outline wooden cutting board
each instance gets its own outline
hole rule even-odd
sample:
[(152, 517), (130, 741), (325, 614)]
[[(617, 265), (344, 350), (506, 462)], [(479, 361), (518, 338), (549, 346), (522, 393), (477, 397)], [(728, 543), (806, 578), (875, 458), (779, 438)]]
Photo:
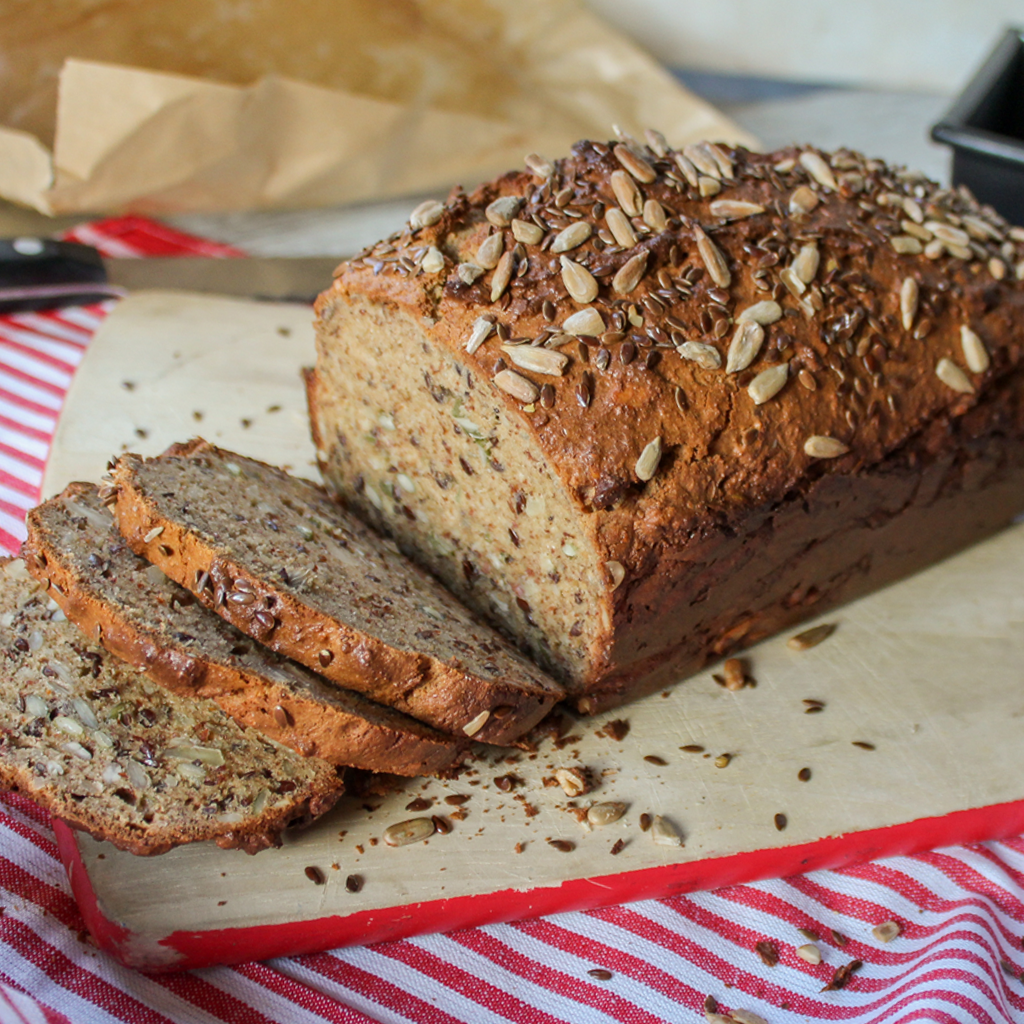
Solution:
[[(710, 671), (606, 716), (570, 722), (569, 736), (532, 754), (483, 749), (457, 781), (413, 780), (380, 794), (349, 796), (311, 829), (288, 837), (283, 848), (251, 857), (204, 843), (155, 858), (137, 858), (58, 825), (58, 843), (90, 930), (101, 945), (127, 964), (155, 971), (250, 960), (719, 886), (959, 842), (976, 841), (1024, 832), (1024, 689), (1020, 678), (1024, 659), (1024, 525), (1019, 525), (951, 560), (827, 616), (837, 632), (817, 648), (796, 653), (779, 637), (760, 644), (746, 655), (756, 686), (733, 693), (716, 684)], [(69, 393), (43, 485), (49, 495), (74, 478), (98, 478), (111, 454), (128, 449), (150, 454), (194, 434), (309, 475), (315, 475), (299, 369), (314, 359), (309, 308), (162, 292), (135, 293), (116, 308), (96, 335)], [(445, 816), (453, 831), (394, 849), (380, 840), (387, 825), (424, 814)], [(573, 805), (552, 778), (558, 766), (586, 766), (599, 784)], [(587, 831), (576, 812), (596, 801), (622, 801), (629, 807), (619, 822)], [(664, 816), (686, 839), (683, 847), (658, 845), (640, 827), (643, 814)], [(610, 718), (628, 722), (628, 735), (614, 741), (604, 728)], [(431, 804), (426, 812), (406, 809), (413, 799)], [(324, 885), (306, 877), (310, 866), (322, 874)], [(495, 779), (515, 776), (510, 792)]]

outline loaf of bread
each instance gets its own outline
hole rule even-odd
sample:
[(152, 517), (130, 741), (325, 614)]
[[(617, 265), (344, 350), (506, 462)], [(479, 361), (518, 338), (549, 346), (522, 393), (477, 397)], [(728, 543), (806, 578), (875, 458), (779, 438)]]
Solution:
[(517, 638), (562, 682), (584, 712), (606, 708), (689, 674), (708, 661), (922, 567), (1003, 526), (1024, 507), (1024, 385), (1021, 369), (1024, 293), (1018, 279), (1024, 234), (970, 197), (853, 152), (794, 148), (764, 155), (705, 143), (675, 151), (654, 131), (646, 141), (580, 142), (566, 160), (527, 159), (527, 169), (416, 209), (405, 229), (343, 264), (317, 305), (317, 363), (307, 380), (312, 427), (324, 478), (349, 506), (387, 534), (470, 605)]
[(475, 620), (440, 584), (400, 554), (394, 546), (337, 505), (323, 489), (270, 466), (197, 441), (173, 447), (155, 460), (124, 455), (113, 468), (117, 525), (131, 547), (239, 629), (261, 643), (309, 667), (328, 680), (402, 712), (458, 738), (501, 744), (512, 742), (540, 720), (564, 692), (489, 627)]
[(130, 550), (93, 484), (75, 483), (28, 514), (28, 537), (21, 551), (27, 566), (65, 613), (84, 633), (180, 696), (209, 698), (236, 721), (252, 727), (306, 756), (314, 755), (331, 763), (407, 776), (434, 774), (450, 768), (461, 756), (467, 740), (458, 741), (392, 709), (374, 703), (353, 692), (332, 685), (306, 669), (260, 645), (195, 600), (194, 596)]
[(5, 667), (0, 682), (0, 788), (19, 791), (71, 825), (135, 854), (157, 854), (183, 843), (206, 840), (252, 853), (281, 843), (280, 835), (288, 825), (306, 823), (331, 808), (343, 791), (341, 772), (323, 759), (304, 757), (231, 720), (213, 701), (185, 699), (161, 689), (136, 670), (85, 639), (18, 559), (0, 561), (0, 643)]

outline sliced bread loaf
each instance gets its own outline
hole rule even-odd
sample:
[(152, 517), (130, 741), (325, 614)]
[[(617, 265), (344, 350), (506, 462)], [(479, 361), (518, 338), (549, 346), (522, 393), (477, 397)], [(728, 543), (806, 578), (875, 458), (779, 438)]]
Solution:
[(109, 650), (138, 667), (162, 685), (182, 695), (210, 698), (235, 719), (306, 755), (314, 755), (333, 763), (409, 776), (436, 773), (452, 766), (466, 745), (396, 711), (328, 683), (301, 666), (260, 645), (196, 601), (194, 596), (130, 550), (92, 484), (74, 482), (61, 494), (28, 513), (28, 538), (22, 552), (30, 572), (49, 587), (49, 592), (70, 619)]
[(137, 670), (87, 641), (29, 574), (20, 559), (0, 561), (0, 708), (0, 788), (19, 791), (68, 823), (135, 854), (160, 854), (179, 844), (212, 839), (225, 848), (237, 847), (252, 853), (280, 843), (281, 832), (290, 824), (307, 823), (330, 808), (344, 791), (338, 768), (320, 759), (304, 757), (236, 723), (213, 702), (185, 700), (158, 687)]
[(343, 685), (448, 732), (492, 743), (509, 743), (533, 726), (563, 694), (559, 686), (463, 608), (447, 590), (401, 555), (396, 547), (340, 508), (323, 489), (259, 462), (227, 452), (198, 439), (149, 460), (130, 454), (120, 458), (113, 472), (117, 492), (114, 516), (130, 546), (248, 635)]

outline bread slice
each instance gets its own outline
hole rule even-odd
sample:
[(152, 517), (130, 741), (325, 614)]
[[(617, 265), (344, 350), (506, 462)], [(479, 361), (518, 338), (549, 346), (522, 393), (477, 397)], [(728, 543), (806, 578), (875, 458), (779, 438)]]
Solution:
[(450, 767), (460, 756), (466, 741), (459, 742), (407, 716), (328, 683), (297, 664), (265, 648), (198, 603), (192, 595), (130, 550), (92, 484), (74, 482), (61, 494), (28, 513), (28, 538), (22, 552), (31, 573), (50, 586), (50, 594), (70, 619), (109, 650), (145, 671), (153, 680), (181, 695), (209, 698), (235, 719), (306, 755), (315, 755), (332, 763), (403, 775), (433, 774)]
[(278, 844), (286, 826), (309, 822), (333, 806), (344, 789), (338, 769), (323, 760), (304, 757), (233, 721), (214, 702), (185, 700), (158, 687), (137, 670), (87, 640), (30, 575), (21, 559), (0, 561), (0, 648), (4, 669), (0, 677), (0, 788), (19, 791), (68, 823), (135, 854), (160, 854), (179, 844), (211, 839), (221, 846), (255, 852)]
[(339, 507), (323, 489), (279, 470), (196, 439), (149, 460), (130, 454), (120, 457), (112, 473), (117, 490), (115, 516), (128, 544), (248, 635), (343, 685), (449, 733), (497, 744), (511, 743), (540, 720), (563, 693), (560, 687), (471, 614), (440, 584), (401, 555), (396, 547)]

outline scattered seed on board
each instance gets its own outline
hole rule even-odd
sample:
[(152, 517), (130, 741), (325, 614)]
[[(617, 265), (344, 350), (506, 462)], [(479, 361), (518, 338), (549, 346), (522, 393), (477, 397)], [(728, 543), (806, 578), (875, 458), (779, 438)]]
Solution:
[(569, 840), (557, 839), (547, 839), (548, 845), (549, 845), (560, 852), (572, 852), (575, 848), (575, 843)]
[(746, 676), (743, 665), (740, 659), (736, 658), (728, 658), (723, 665), (723, 672), (726, 689), (734, 691), (742, 689), (746, 682)]
[(797, 775), (798, 780), (804, 782), (810, 781), (812, 774), (810, 767), (805, 767), (800, 769)]
[(774, 816), (774, 824), (776, 829), (781, 832), (787, 827), (788, 821), (787, 816), (782, 813), (776, 813)]
[(626, 803), (615, 801), (606, 801), (591, 805), (587, 812), (587, 819), (591, 825), (598, 827), (604, 826), (619, 820), (628, 808)]
[(680, 847), (684, 845), (682, 837), (676, 828), (661, 815), (655, 815), (651, 823), (650, 832), (654, 843), (658, 845)]
[(642, 832), (648, 832), (651, 826), (652, 818), (650, 814), (644, 811), (639, 818), (639, 826)]
[(794, 650), (803, 651), (816, 646), (829, 637), (836, 629), (836, 624), (819, 624), (791, 637), (787, 641), (787, 646)]
[(779, 954), (777, 948), (773, 943), (763, 939), (755, 944), (755, 950), (764, 964), (769, 967), (773, 967), (777, 965), (779, 961)]
[(902, 931), (901, 926), (895, 921), (889, 920), (872, 928), (872, 935), (879, 941), (883, 943), (888, 943), (900, 935)]
[(307, 866), (304, 870), (305, 876), (317, 886), (325, 884), (326, 879), (322, 872), (318, 867), (312, 866)]
[(421, 817), (389, 825), (384, 831), (383, 836), (384, 841), (388, 846), (395, 847), (406, 845), (424, 840), (433, 835), (435, 831), (435, 823), (431, 818)]
[(852, 745), (864, 750), (870, 751), (874, 751), (876, 749), (875, 745), (869, 742), (865, 741), (852, 741)]
[(362, 877), (358, 875), (352, 874), (346, 878), (345, 886), (347, 891), (351, 893), (359, 893), (363, 887), (364, 881)]
[(724, 753), (714, 758), (714, 763), (717, 768), (725, 768), (730, 762), (733, 756), (729, 753)]

